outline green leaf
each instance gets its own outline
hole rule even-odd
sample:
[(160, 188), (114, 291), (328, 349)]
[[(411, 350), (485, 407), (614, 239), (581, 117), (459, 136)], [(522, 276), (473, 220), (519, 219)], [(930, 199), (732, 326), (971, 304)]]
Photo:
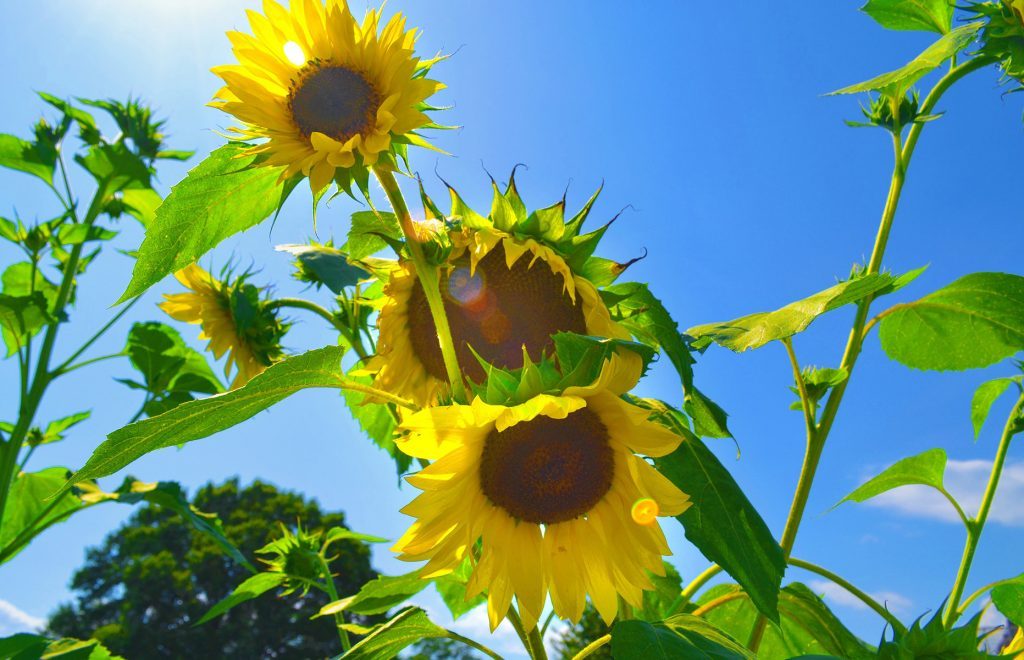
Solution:
[(163, 203), (163, 198), (154, 190), (150, 188), (134, 188), (123, 191), (121, 198), (127, 213), (135, 218), (142, 224), (144, 228), (148, 228), (155, 220), (157, 209)]
[(456, 620), (464, 614), (483, 604), (487, 600), (481, 593), (475, 597), (467, 600), (467, 584), (473, 568), (470, 558), (466, 557), (457, 569), (447, 575), (433, 579), (435, 587), (448, 609), (453, 619)]
[(992, 601), (1000, 611), (1015, 625), (1019, 627), (1024, 627), (1024, 574), (1012, 582), (1002, 584), (992, 589), (990, 594)]
[[(809, 655), (828, 656), (853, 660), (865, 660), (874, 656), (871, 648), (850, 632), (817, 595), (801, 583), (792, 583), (784, 588), (779, 595), (779, 610), (781, 617), (778, 625), (769, 625), (766, 630), (757, 657), (764, 660), (779, 660)], [(745, 593), (734, 600), (723, 603), (706, 613), (705, 617), (709, 622), (737, 639), (748, 639), (757, 617), (757, 612)], [(699, 600), (701, 604), (739, 590), (737, 585), (717, 585), (703, 594)]]
[(635, 617), (650, 622), (660, 622), (669, 615), (674, 607), (681, 599), (680, 595), (683, 588), (681, 577), (675, 567), (666, 561), (662, 561), (665, 575), (661, 576), (648, 572), (647, 576), (655, 586), (655, 590), (644, 590), (643, 595), (643, 607), (639, 609), (633, 608)]
[(388, 539), (376, 536), (353, 531), (349, 529), (341, 527), (333, 527), (324, 534), (323, 545), (324, 548), (338, 541), (345, 540), (350, 540), (368, 543), (387, 543)]
[(875, 91), (894, 98), (901, 98), (908, 89), (922, 77), (941, 65), (972, 42), (983, 23), (976, 22), (955, 29), (945, 34), (913, 60), (897, 70), (877, 76), (869, 80), (834, 91), (828, 95), (850, 94)]
[(691, 506), (676, 518), (684, 527), (686, 537), (710, 560), (718, 564), (744, 587), (762, 613), (774, 621), (778, 620), (778, 593), (786, 565), (783, 553), (768, 527), (728, 471), (702, 441), (690, 432), (681, 413), (663, 402), (650, 399), (635, 399), (634, 403), (654, 411), (653, 419), (685, 439), (672, 454), (655, 460), (655, 468), (691, 498)]
[(863, 502), (887, 491), (906, 485), (925, 485), (945, 493), (943, 480), (947, 459), (946, 452), (938, 447), (896, 462), (881, 473), (860, 486), (837, 503), (835, 507), (847, 501)]
[(424, 611), (417, 607), (412, 607), (400, 613), (350, 649), (344, 656), (346, 660), (377, 660), (396, 657), (398, 653), (407, 647), (428, 638), (447, 637), (447, 631), (431, 622)]
[(917, 30), (930, 31), (944, 34), (950, 32), (954, 10), (954, 3), (949, 0), (869, 0), (861, 9), (885, 28), (895, 30)]
[(347, 382), (341, 375), (340, 362), (344, 349), (337, 346), (329, 346), (282, 360), (255, 377), (244, 386), (226, 393), (185, 403), (163, 414), (131, 424), (111, 433), (95, 451), (73, 480), (80, 481), (110, 475), (144, 455), (158, 449), (175, 446), (206, 437), (240, 423), (298, 391), (309, 388), (339, 388)]
[(11, 660), (123, 660), (122, 656), (115, 656), (97, 640), (81, 640), (66, 638), (55, 640), (39, 635), (27, 633), (19, 633), (0, 640), (0, 657)]
[(71, 472), (65, 468), (53, 467), (38, 472), (17, 474), (12, 482), (3, 512), (3, 524), (0, 530), (0, 556), (3, 561), (8, 561), (25, 547), (34, 535), (19, 539), (22, 534), (38, 531), (70, 515), (82, 507), (81, 499), (71, 492), (60, 492)]
[(98, 226), (89, 226), (82, 224), (61, 225), (57, 233), (57, 238), (61, 245), (68, 246), (80, 244), (92, 241), (103, 241), (110, 240), (117, 236), (118, 232)]
[(340, 295), (346, 287), (353, 286), (367, 277), (365, 271), (349, 263), (345, 253), (328, 245), (319, 245), (285, 244), (274, 247), (278, 251), (289, 253), (297, 258), (303, 276), (303, 280), (325, 285), (334, 293)]
[(263, 572), (251, 576), (234, 589), (231, 594), (217, 603), (198, 620), (195, 625), (200, 625), (223, 614), (235, 606), (247, 601), (254, 599), (267, 592), (283, 585), (287, 577), (284, 573), (270, 572)]
[(5, 293), (0, 293), (0, 327), (7, 350), (7, 357), (14, 354), (25, 345), (27, 339), (35, 334), (44, 326), (55, 321), (48, 312), (48, 304), (43, 293), (37, 292), (31, 295), (21, 296), (12, 296)]
[(633, 282), (615, 285), (603, 290), (602, 295), (609, 304), (613, 317), (629, 330), (637, 340), (654, 348), (659, 348), (668, 356), (679, 375), (685, 389), (689, 390), (692, 386), (693, 377), (692, 366), (694, 361), (679, 331), (678, 326), (659, 299), (652, 294), (646, 284)]
[(983, 426), (989, 415), (994, 402), (1015, 382), (1021, 388), (1024, 378), (1019, 376), (993, 379), (984, 383), (977, 388), (972, 398), (971, 409), (971, 419), (975, 437), (977, 439)]
[(84, 411), (49, 422), (43, 434), (43, 436), (39, 444), (47, 444), (63, 440), (64, 436), (64, 432), (73, 426), (89, 418), (91, 414), (90, 411)]
[(192, 263), (226, 238), (252, 227), (266, 219), (284, 202), (284, 188), (278, 181), (280, 168), (254, 166), (255, 157), (243, 154), (249, 145), (230, 143), (217, 149), (178, 183), (157, 210), (155, 220), (149, 227), (141, 247), (130, 284), (118, 302), (137, 296), (164, 277)]
[(362, 211), (352, 214), (347, 243), (343, 247), (352, 259), (362, 259), (388, 247), (389, 241), (396, 242), (404, 240), (404, 235), (397, 219), (393, 213), (374, 211)]
[(709, 658), (724, 660), (741, 660), (756, 657), (735, 640), (703, 619), (682, 613), (658, 624), (635, 620), (618, 621), (612, 628), (611, 653), (616, 660), (667, 660)]
[(190, 393), (215, 394), (223, 391), (223, 387), (211, 369), (204, 356), (187, 345), (175, 329), (162, 323), (152, 322), (135, 323), (129, 332), (125, 349), (131, 363), (143, 376), (144, 386), (154, 397), (157, 409), (170, 409), (170, 402), (179, 403), (193, 399)]
[(104, 188), (106, 195), (125, 189), (136, 188), (150, 188), (151, 171), (141, 158), (122, 143), (103, 143), (90, 147), (86, 155), (76, 155), (75, 160), (95, 178)]
[(5, 134), (0, 134), (0, 166), (19, 171), (35, 176), (52, 185), (52, 180), (55, 162), (34, 145), (13, 135)]
[(882, 347), (889, 357), (907, 366), (930, 370), (961, 370), (991, 365), (1024, 349), (1024, 277), (1001, 273), (975, 273), (958, 279), (947, 286), (916, 301), (897, 305), (882, 313), (879, 334)]
[(729, 438), (733, 437), (727, 426), (727, 420), (728, 414), (717, 404), (705, 395), (695, 386), (691, 386), (684, 396), (684, 409), (693, 421), (695, 433), (700, 437), (721, 438)]
[(382, 614), (401, 604), (424, 589), (430, 584), (429, 580), (421, 578), (418, 570), (398, 576), (380, 576), (364, 585), (356, 594), (325, 605), (316, 616), (328, 615), (343, 611), (365, 615)]
[(846, 305), (857, 302), (882, 291), (893, 285), (895, 278), (884, 274), (870, 274), (842, 282), (830, 288), (771, 312), (756, 313), (726, 322), (705, 324), (691, 328), (685, 332), (696, 339), (695, 347), (702, 348), (714, 342), (735, 352), (758, 348), (772, 341), (787, 338), (805, 330), (818, 316)]

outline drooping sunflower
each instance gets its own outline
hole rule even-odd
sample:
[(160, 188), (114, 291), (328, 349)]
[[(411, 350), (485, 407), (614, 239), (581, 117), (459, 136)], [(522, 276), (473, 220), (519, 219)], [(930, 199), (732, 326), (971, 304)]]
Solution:
[[(578, 621), (588, 596), (607, 623), (617, 615), (618, 595), (640, 608), (643, 590), (654, 589), (647, 572), (664, 576), (662, 556), (671, 554), (661, 528), (651, 514), (678, 515), (689, 506), (689, 498), (640, 456), (662, 457), (676, 449), (682, 438), (648, 419), (649, 412), (619, 397), (636, 383), (640, 372), (614, 354), (593, 385), (567, 388), (559, 397), (543, 393), (515, 406), (491, 405), (478, 398), (471, 403), (426, 408), (404, 418), (400, 427), (408, 433), (396, 442), (404, 453), (434, 462), (406, 479), (423, 492), (401, 511), (417, 519), (393, 548), (404, 561), (429, 560), (420, 575), (427, 578), (451, 572), (469, 555), (474, 563), (467, 598), (487, 591), (489, 620), (493, 630), (506, 615), (514, 594), (526, 629), (535, 627), (548, 593), (558, 617)], [(636, 510), (638, 502), (644, 504), (641, 516)]]
[(396, 155), (404, 157), (406, 145), (431, 146), (415, 130), (432, 125), (425, 100), (444, 86), (425, 77), (434, 60), (422, 61), (414, 55), (416, 29), (405, 30), (405, 17), (397, 12), (380, 31), (381, 10), (369, 10), (360, 26), (343, 0), (292, 0), (289, 10), (273, 0), (264, 0), (264, 13), (247, 12), (253, 33), (228, 32), (238, 64), (215, 67), (212, 71), (226, 82), (211, 104), (244, 122), (244, 127), (233, 129), (243, 138), (263, 141), (249, 151), (266, 156), (260, 163), (269, 166), (286, 166), (281, 179), (300, 174), (308, 176), (314, 194), (324, 189), (340, 170), (375, 164), (382, 159), (394, 164)]
[[(555, 333), (564, 332), (627, 340), (631, 334), (612, 319), (594, 283), (582, 273), (606, 226), (583, 236), (579, 233), (597, 194), (570, 220), (564, 218), (565, 201), (529, 214), (517, 191), (513, 174), (504, 193), (494, 187), (495, 200), (488, 218), (474, 213), (452, 188), (453, 203), (445, 239), (452, 246), (439, 272), (440, 287), (461, 370), (472, 382), (482, 382), (485, 373), (476, 355), (492, 366), (513, 370), (523, 366), (524, 352), (535, 362), (551, 351)], [(413, 262), (403, 260), (392, 270), (385, 291), (385, 301), (378, 319), (379, 337), (376, 356), (367, 367), (377, 373), (375, 387), (399, 394), (421, 405), (432, 405), (448, 391), (448, 381), (435, 325)], [(432, 202), (424, 195), (426, 220), (435, 222), (439, 214)], [(630, 352), (625, 358), (640, 360)], [(614, 264), (622, 272), (626, 265)]]
[(165, 301), (158, 305), (167, 314), (178, 321), (201, 325), (200, 340), (209, 339), (208, 349), (218, 360), (227, 352), (224, 374), (230, 379), (233, 367), (236, 372), (230, 388), (239, 388), (282, 356), (280, 341), (288, 328), (260, 298), (260, 291), (247, 281), (244, 275), (236, 278), (231, 284), (216, 278), (195, 263), (175, 273), (176, 279), (191, 291), (185, 293), (164, 294)]

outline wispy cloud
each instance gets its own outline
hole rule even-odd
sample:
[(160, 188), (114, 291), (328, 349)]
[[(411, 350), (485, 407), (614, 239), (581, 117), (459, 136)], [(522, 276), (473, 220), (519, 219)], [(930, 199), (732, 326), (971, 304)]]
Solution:
[(33, 632), (45, 625), (46, 621), (45, 619), (33, 616), (23, 611), (6, 600), (0, 599), (0, 634), (7, 635), (13, 634), (19, 632)]
[[(858, 598), (834, 583), (823, 580), (811, 580), (808, 584), (812, 590), (824, 596), (825, 599), (835, 605), (860, 610), (867, 610), (868, 606)], [(898, 593), (887, 591), (881, 591), (868, 594), (876, 601), (889, 609), (892, 613), (903, 613), (908, 611), (913, 603), (910, 599)]]
[[(871, 506), (888, 509), (912, 516), (947, 522), (958, 522), (959, 518), (955, 511), (942, 495), (927, 486), (905, 486), (878, 496), (867, 502)], [(985, 460), (949, 460), (947, 466), (945, 480), (946, 487), (954, 496), (969, 515), (977, 511), (991, 471), (992, 462)], [(1004, 468), (995, 500), (989, 516), (990, 521), (1013, 527), (1024, 527), (1024, 462), (1007, 462)]]

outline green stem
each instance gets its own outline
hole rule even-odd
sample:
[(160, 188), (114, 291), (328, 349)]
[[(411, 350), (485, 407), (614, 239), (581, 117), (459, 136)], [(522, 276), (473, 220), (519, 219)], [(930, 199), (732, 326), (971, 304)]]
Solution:
[(87, 350), (113, 326), (118, 321), (142, 298), (136, 297), (123, 306), (114, 317), (103, 326), (78, 349), (58, 367), (53, 370), (55, 376), (65, 373), (69, 370), (68, 365), (70, 365)]
[(547, 655), (543, 640), (540, 634), (539, 628), (535, 625), (529, 634), (530, 644), (534, 652), (534, 660), (547, 660)]
[(122, 351), (120, 352), (89, 359), (76, 364), (64, 364), (52, 373), (53, 378), (64, 375), (81, 368), (103, 361), (127, 356), (128, 352)]
[[(848, 375), (846, 379), (833, 388), (826, 403), (812, 441), (808, 443), (801, 472), (781, 542), (782, 548), (787, 559), (792, 551), (823, 449), (833, 425), (863, 343), (869, 310), (873, 298), (869, 296), (858, 304), (853, 327), (850, 333), (840, 366)], [(875, 274), (880, 270), (908, 168), (924, 124), (919, 122), (911, 125), (906, 140), (901, 143), (901, 133), (898, 129), (893, 136), (895, 161), (889, 189), (866, 274)], [(935, 84), (918, 111), (921, 115), (931, 114), (942, 95), (958, 80), (972, 72), (995, 62), (993, 57), (976, 57), (952, 69)], [(759, 614), (747, 646), (755, 653), (758, 648), (768, 619)]]
[(437, 330), (439, 343), (446, 371), (454, 398), (460, 402), (468, 402), (452, 335), (439, 286), (438, 269), (428, 263), (403, 196), (392, 172), (386, 169), (375, 167), (374, 171), (384, 190), (399, 221), (405, 237), (405, 241), (422, 287)]
[[(324, 575), (324, 585), (332, 603), (340, 599), (328, 564), (325, 558), (321, 555), (317, 555)], [(351, 643), (347, 632), (342, 626), (346, 623), (344, 619), (344, 613), (339, 611), (334, 614), (335, 621), (343, 651), (346, 652), (351, 648)]]
[(496, 660), (502, 660), (501, 656), (482, 644), (461, 635), (449, 629), (446, 632), (449, 638), (462, 643), (475, 649)]
[(669, 615), (677, 613), (679, 609), (691, 601), (697, 592), (709, 581), (723, 570), (718, 564), (713, 564), (701, 573), (685, 587), (677, 598), (669, 608)]
[(521, 620), (514, 606), (510, 606), (506, 617), (513, 627), (523, 644), (525, 649), (532, 660), (538, 660), (535, 654), (530, 636), (526, 633)]
[(1015, 583), (1019, 582), (1019, 576), (1002, 579), (985, 585), (974, 592), (963, 601), (958, 610), (957, 617), (962, 616), (973, 602), (994, 588), (1004, 584)]
[(365, 360), (369, 357), (362, 343), (349, 327), (340, 322), (331, 312), (319, 305), (308, 300), (296, 298), (281, 298), (269, 302), (267, 306), (269, 309), (282, 308), (295, 308), (311, 312), (323, 318), (337, 330), (353, 348), (361, 360)]
[(747, 593), (738, 589), (738, 590), (713, 599), (693, 611), (691, 615), (699, 617), (703, 616), (708, 612), (728, 602), (742, 598), (748, 597)]
[(555, 616), (555, 612), (553, 608), (546, 618), (544, 623), (541, 628), (540, 633), (542, 640)]
[(788, 337), (781, 340), (787, 352), (793, 373), (794, 378), (798, 391), (805, 422), (806, 432), (808, 440), (813, 439), (816, 429), (815, 415), (810, 398), (792, 342), (792, 338)]
[(611, 634), (606, 634), (603, 636), (598, 638), (585, 647), (578, 653), (574, 656), (572, 660), (581, 660), (591, 655), (611, 641)]
[(789, 565), (815, 573), (835, 583), (857, 598), (887, 621), (901, 635), (907, 630), (897, 618), (874, 599), (851, 583), (827, 569), (809, 562), (795, 558), (789, 558)]
[(989, 480), (976, 517), (968, 526), (968, 534), (963, 555), (945, 612), (944, 621), (947, 628), (951, 628), (960, 614), (959, 607), (977, 548), (995, 496), (1011, 440), (1017, 431), (1018, 419), (1024, 409), (1024, 393), (1022, 393), (1012, 410), (1004, 428), (990, 474)]

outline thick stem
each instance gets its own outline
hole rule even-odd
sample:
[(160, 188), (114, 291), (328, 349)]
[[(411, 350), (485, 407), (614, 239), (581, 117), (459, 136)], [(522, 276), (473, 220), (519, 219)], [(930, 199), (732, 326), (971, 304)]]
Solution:
[(523, 624), (514, 606), (510, 606), (506, 617), (513, 627), (523, 644), (525, 649), (532, 660), (536, 660), (537, 657), (534, 652), (531, 638), (525, 631)]
[[(781, 543), (787, 560), (792, 550), (822, 452), (834, 422), (862, 346), (870, 306), (873, 299), (870, 295), (858, 304), (853, 327), (850, 333), (840, 366), (848, 374), (847, 379), (835, 386), (829, 396), (814, 434), (814, 440), (809, 443)], [(919, 122), (911, 125), (906, 139), (902, 144), (899, 129), (893, 135), (895, 161), (889, 189), (870, 259), (866, 270), (867, 274), (879, 273), (908, 168), (924, 124)], [(931, 90), (918, 111), (923, 115), (930, 114), (941, 97), (950, 86), (969, 73), (995, 62), (992, 57), (976, 57), (950, 70)], [(747, 646), (756, 653), (768, 619), (759, 614)]]
[(688, 584), (669, 608), (669, 615), (677, 613), (679, 609), (691, 601), (696, 593), (709, 581), (723, 570), (718, 564), (713, 564), (701, 573)]
[(996, 493), (1010, 443), (1017, 430), (1018, 419), (1024, 410), (1024, 393), (1022, 393), (1012, 410), (1004, 428), (990, 474), (989, 480), (976, 517), (968, 527), (968, 533), (964, 551), (951, 594), (946, 606), (944, 622), (948, 629), (953, 625), (960, 614), (959, 607), (976, 551)]
[(742, 598), (746, 598), (747, 594), (743, 590), (738, 590), (716, 598), (695, 609), (692, 613), (693, 616), (703, 616), (708, 612), (728, 602)]
[(438, 333), (438, 339), (452, 393), (456, 400), (463, 403), (467, 402), (466, 393), (461, 371), (459, 367), (455, 347), (440, 291), (437, 268), (429, 264), (424, 253), (415, 227), (404, 198), (392, 172), (383, 168), (374, 168), (374, 172), (381, 184), (393, 208), (401, 226), (409, 253), (414, 265)]
[(543, 640), (538, 627), (534, 626), (529, 635), (530, 644), (533, 650), (535, 660), (547, 660), (547, 655)]

